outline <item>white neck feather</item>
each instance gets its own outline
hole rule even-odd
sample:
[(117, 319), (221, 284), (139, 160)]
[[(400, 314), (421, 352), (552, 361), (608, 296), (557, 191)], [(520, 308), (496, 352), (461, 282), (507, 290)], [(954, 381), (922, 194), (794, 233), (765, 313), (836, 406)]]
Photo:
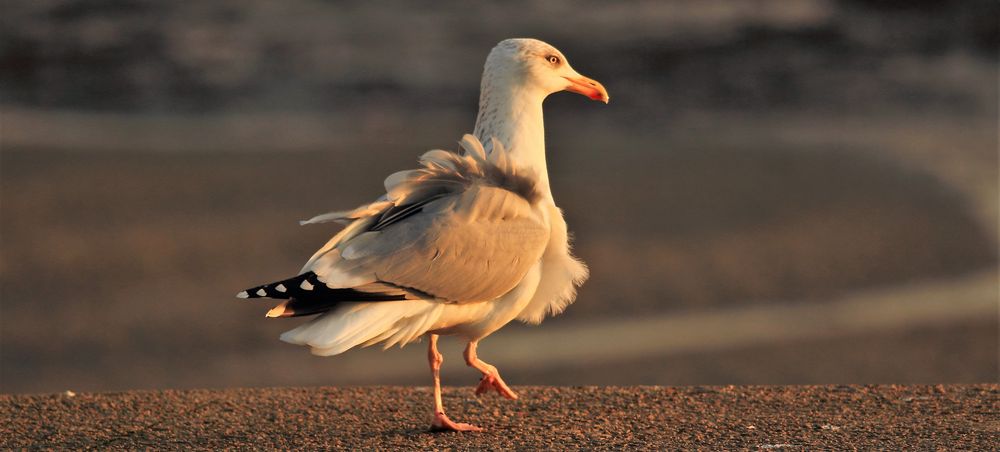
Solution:
[(538, 182), (537, 188), (543, 196), (551, 201), (552, 197), (548, 178), (546, 162), (542, 103), (548, 94), (535, 87), (514, 83), (494, 83), (495, 80), (487, 76), (483, 78), (478, 114), (473, 134), (482, 142), (488, 146), (489, 140), (494, 137), (502, 144), (517, 167), (531, 170), (536, 173)]

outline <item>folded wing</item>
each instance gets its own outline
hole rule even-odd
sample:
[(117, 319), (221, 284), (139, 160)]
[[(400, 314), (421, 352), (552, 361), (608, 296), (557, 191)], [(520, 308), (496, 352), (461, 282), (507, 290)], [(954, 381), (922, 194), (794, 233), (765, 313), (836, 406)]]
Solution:
[[(294, 295), (286, 290), (280, 297), (272, 290), (278, 283), (247, 290), (251, 295), (278, 298), (310, 298), (301, 291), (321, 291), (347, 298), (356, 292), (368, 301), (390, 301), (420, 297), (446, 303), (464, 303), (493, 300), (513, 289), (542, 256), (549, 238), (549, 212), (539, 204), (533, 175), (519, 173), (509, 162), (496, 141), (489, 154), (475, 137), (466, 135), (461, 142), (465, 154), (438, 150), (427, 152), (421, 158), (422, 168), (393, 174), (386, 181), (387, 194), (375, 202), (350, 211), (321, 215), (303, 223), (334, 221), (348, 222), (348, 226), (316, 253), (305, 266), (300, 276), (286, 281), (291, 283), (303, 279)], [(314, 303), (309, 313), (323, 312), (318, 309)], [(359, 288), (354, 292), (343, 291), (351, 288)]]

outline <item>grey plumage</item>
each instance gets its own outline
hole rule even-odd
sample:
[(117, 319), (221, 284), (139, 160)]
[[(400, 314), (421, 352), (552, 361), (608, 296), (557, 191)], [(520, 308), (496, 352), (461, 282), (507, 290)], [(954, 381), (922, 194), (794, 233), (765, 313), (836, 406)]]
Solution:
[(332, 287), (344, 287), (344, 279), (357, 283), (383, 282), (423, 292), (442, 302), (463, 303), (493, 300), (511, 290), (540, 258), (549, 237), (546, 213), (537, 203), (541, 199), (531, 175), (512, 166), (498, 142), (493, 142), (489, 154), (475, 137), (467, 134), (461, 141), (464, 154), (439, 150), (429, 151), (420, 158), (422, 168), (393, 174), (386, 181), (387, 194), (384, 199), (341, 215), (323, 215), (323, 221), (352, 219), (359, 227), (319, 253), (303, 269), (316, 273), (321, 281)]

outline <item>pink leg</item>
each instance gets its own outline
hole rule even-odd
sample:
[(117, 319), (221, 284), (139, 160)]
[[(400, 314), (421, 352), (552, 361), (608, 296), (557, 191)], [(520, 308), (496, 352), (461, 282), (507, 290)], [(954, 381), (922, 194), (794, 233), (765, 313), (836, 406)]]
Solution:
[(440, 368), (443, 361), (443, 356), (438, 352), (437, 347), (438, 335), (432, 334), (429, 337), (428, 358), (434, 381), (435, 410), (431, 426), (431, 431), (482, 431), (482, 428), (470, 424), (453, 422), (445, 415), (442, 401), (440, 381)]
[(464, 357), (468, 366), (475, 368), (484, 374), (476, 390), (476, 394), (480, 395), (492, 389), (496, 391), (501, 395), (512, 400), (516, 400), (519, 396), (511, 390), (502, 379), (496, 367), (485, 362), (479, 359), (476, 352), (477, 348), (477, 342), (473, 341), (468, 344), (464, 352)]

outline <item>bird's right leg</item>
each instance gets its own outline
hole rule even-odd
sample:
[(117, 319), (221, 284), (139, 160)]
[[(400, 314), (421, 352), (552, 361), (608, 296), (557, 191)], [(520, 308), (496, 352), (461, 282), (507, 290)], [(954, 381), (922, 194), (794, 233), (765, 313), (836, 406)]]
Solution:
[(482, 431), (482, 428), (469, 424), (452, 422), (445, 414), (443, 406), (440, 381), (440, 368), (443, 361), (443, 356), (437, 349), (437, 343), (439, 336), (435, 334), (429, 334), (428, 359), (434, 381), (434, 388), (435, 408), (434, 415), (431, 426), (431, 431)]
[(475, 392), (478, 396), (490, 390), (494, 390), (504, 397), (513, 400), (518, 399), (518, 395), (510, 389), (500, 376), (499, 372), (496, 367), (485, 362), (478, 358), (477, 351), (478, 341), (473, 341), (468, 343), (464, 353), (464, 357), (468, 366), (472, 367), (480, 371), (483, 376)]

